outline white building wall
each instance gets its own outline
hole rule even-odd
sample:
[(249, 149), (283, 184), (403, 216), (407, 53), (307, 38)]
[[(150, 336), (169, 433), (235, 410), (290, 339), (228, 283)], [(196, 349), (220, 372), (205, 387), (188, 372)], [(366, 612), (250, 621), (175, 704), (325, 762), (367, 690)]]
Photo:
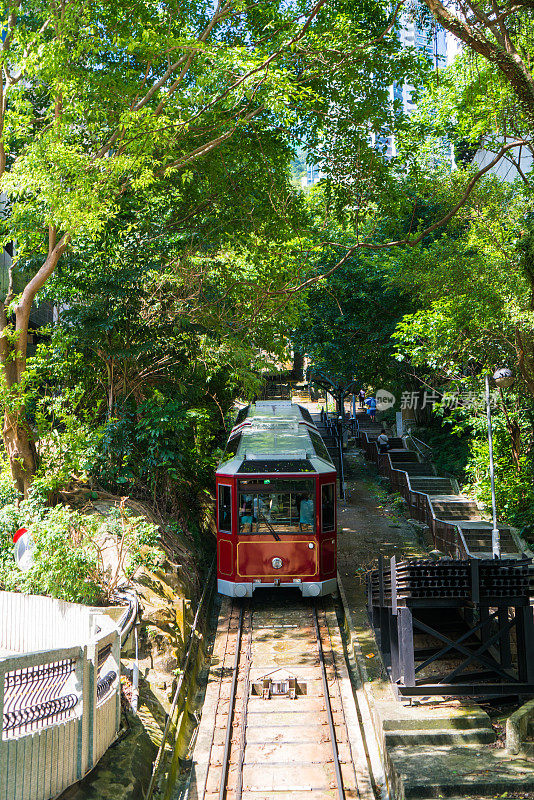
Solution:
[[(500, 159), (498, 163), (489, 170), (487, 174), (495, 174), (501, 181), (511, 182), (521, 176), (517, 166), (525, 176), (532, 170), (533, 162), (533, 156), (530, 150), (523, 146), (512, 149)], [(498, 151), (498, 144), (492, 143), (488, 150), (483, 146), (477, 151), (473, 160), (473, 164), (480, 169), (485, 167), (494, 158)], [(509, 143), (514, 139), (508, 139)], [(500, 140), (504, 143), (504, 139)]]

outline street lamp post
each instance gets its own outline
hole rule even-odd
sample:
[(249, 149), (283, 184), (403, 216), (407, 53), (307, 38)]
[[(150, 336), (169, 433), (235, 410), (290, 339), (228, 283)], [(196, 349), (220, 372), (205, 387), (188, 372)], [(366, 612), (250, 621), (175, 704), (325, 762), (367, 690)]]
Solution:
[[(489, 459), (492, 506), (492, 518), (493, 522), (492, 535), (492, 550), (493, 558), (499, 558), (501, 554), (500, 549), (500, 536), (498, 527), (496, 501), (495, 488), (494, 466), (493, 445), (490, 391), (490, 375), (486, 373), (485, 380), (485, 392), (488, 432)], [(493, 380), (497, 386), (503, 388), (513, 385), (514, 379), (511, 371), (507, 368), (499, 368), (493, 375)]]

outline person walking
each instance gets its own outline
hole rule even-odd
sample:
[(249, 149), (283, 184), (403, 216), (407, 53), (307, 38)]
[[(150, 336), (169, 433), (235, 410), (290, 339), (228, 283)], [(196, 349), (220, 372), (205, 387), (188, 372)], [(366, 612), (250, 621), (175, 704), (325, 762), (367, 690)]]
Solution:
[(365, 400), (365, 404), (368, 406), (367, 413), (370, 417), (373, 422), (375, 421), (376, 413), (376, 401), (375, 397), (371, 396)]
[(389, 440), (387, 435), (385, 429), (382, 429), (377, 439), (378, 448), (380, 454), (384, 454), (388, 452), (389, 448)]
[(358, 395), (359, 403), (359, 407), (360, 409), (364, 409), (365, 405), (365, 392), (363, 388), (359, 391)]

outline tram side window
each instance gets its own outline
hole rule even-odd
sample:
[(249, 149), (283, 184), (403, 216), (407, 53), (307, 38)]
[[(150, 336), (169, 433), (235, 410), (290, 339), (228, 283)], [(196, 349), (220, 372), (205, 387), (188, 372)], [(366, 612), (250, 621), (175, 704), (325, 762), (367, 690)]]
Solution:
[(335, 484), (327, 484), (322, 486), (322, 527), (323, 531), (327, 531), (334, 530), (335, 524)]
[(219, 530), (227, 532), (231, 532), (232, 528), (232, 514), (231, 491), (231, 486), (219, 485), (218, 490), (219, 512)]

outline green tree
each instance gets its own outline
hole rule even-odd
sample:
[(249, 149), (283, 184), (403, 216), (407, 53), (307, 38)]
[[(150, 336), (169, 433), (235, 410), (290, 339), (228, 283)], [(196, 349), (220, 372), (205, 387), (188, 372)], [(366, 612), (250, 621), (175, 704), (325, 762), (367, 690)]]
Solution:
[[(398, 322), (410, 307), (409, 295), (398, 291), (391, 283), (380, 258), (371, 254), (360, 254), (354, 256), (334, 272), (329, 278), (316, 282), (307, 292), (305, 307), (301, 311), (299, 324), (292, 338), (295, 345), (310, 357), (315, 367), (322, 370), (342, 385), (346, 385), (354, 379), (365, 385), (376, 386), (380, 383), (389, 386), (397, 383), (399, 376), (399, 366), (393, 357), (394, 349), (391, 337)], [(320, 269), (326, 270), (339, 259), (337, 250), (329, 249), (320, 255)]]
[(331, 104), (343, 103), (345, 119), (359, 118), (361, 132), (370, 114), (384, 114), (390, 82), (412, 68), (394, 36), (395, 15), (390, 19), (381, 4), (372, 2), (360, 7), (350, 0), (284, 1), (261, 0), (253, 4), (238, 0), (201, 4), (192, 0), (115, 0), (88, 4), (83, 0), (56, 0), (45, 5), (37, 1), (6, 0), (1, 7), (6, 30), (1, 47), (0, 108), (0, 187), (9, 200), (1, 231), (2, 242), (17, 241), (17, 255), (7, 294), (0, 306), (0, 359), (5, 377), (3, 437), (18, 490), (27, 494), (36, 466), (35, 448), (23, 409), (28, 327), (31, 304), (57, 268), (73, 246), (99, 237), (127, 193), (134, 195), (158, 181), (181, 176), (183, 181), (191, 180), (191, 165), (202, 165), (206, 156), (248, 131), (278, 130), (319, 147)]
[[(513, 130), (523, 135), (531, 133), (534, 123), (534, 79), (531, 72), (531, 62), (534, 44), (533, 27), (533, 10), (529, 0), (519, 0), (512, 4), (495, 0), (482, 4), (469, 0), (456, 9), (436, 0), (423, 0), (437, 22), (459, 39), (475, 54), (479, 55), (489, 68), (492, 83), (502, 87), (500, 108), (507, 107), (510, 124), (514, 120)], [(514, 108), (510, 94), (520, 101), (520, 109)], [(484, 83), (488, 76), (483, 74), (480, 79)], [(507, 130), (502, 131), (506, 137)]]

